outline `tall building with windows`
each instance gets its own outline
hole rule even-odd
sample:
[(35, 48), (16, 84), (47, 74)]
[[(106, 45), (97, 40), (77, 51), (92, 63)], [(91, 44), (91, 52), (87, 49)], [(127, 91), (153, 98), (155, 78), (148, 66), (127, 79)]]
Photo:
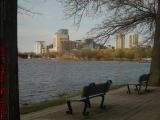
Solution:
[(54, 35), (53, 46), (53, 51), (56, 52), (60, 52), (73, 49), (74, 48), (75, 48), (76, 43), (74, 41), (70, 41), (69, 38), (68, 29), (62, 29), (58, 30)]
[(57, 52), (61, 52), (63, 50), (62, 45), (64, 42), (65, 41), (69, 41), (69, 38), (68, 29), (62, 29), (58, 30), (54, 35), (54, 36), (53, 40), (54, 38), (53, 43), (53, 51)]
[(34, 45), (34, 50), (35, 54), (42, 54), (45, 47), (45, 41), (36, 41)]
[(117, 49), (121, 48), (125, 48), (125, 35), (124, 35), (121, 33), (120, 33), (116, 35), (115, 42), (115, 48)]
[(130, 34), (128, 38), (129, 44), (129, 48), (136, 47), (138, 47), (138, 34)]

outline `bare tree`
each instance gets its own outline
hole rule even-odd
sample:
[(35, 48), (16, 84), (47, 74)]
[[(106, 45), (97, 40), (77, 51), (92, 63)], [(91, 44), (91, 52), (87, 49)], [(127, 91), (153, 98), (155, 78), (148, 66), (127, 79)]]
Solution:
[[(20, 14), (24, 14), (29, 16), (34, 15), (42, 15), (42, 13), (36, 12), (26, 7), (22, 4), (19, 3), (18, 6), (18, 13)], [(32, 1), (28, 0), (20, 0), (27, 3), (30, 3)], [(43, 0), (44, 3), (46, 0)]]
[(154, 85), (158, 85), (160, 86), (160, 37), (160, 0), (57, 0), (61, 2), (64, 7), (65, 15), (69, 17), (74, 17), (74, 22), (78, 25), (79, 25), (83, 17), (85, 17), (91, 14), (97, 15), (101, 15), (105, 16), (105, 19), (98, 25), (89, 32), (92, 37), (98, 41), (102, 41), (106, 42), (110, 36), (120, 32), (126, 33), (127, 32), (132, 31), (136, 29), (147, 36), (145, 42), (149, 41), (154, 40), (153, 54), (152, 59), (151, 68), (150, 68), (152, 84)]

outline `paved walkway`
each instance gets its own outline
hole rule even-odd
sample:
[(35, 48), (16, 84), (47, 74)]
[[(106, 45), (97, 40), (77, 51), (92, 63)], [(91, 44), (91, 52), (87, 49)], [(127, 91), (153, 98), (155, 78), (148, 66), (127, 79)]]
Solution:
[[(134, 92), (130, 95), (126, 93), (126, 87), (124, 87), (119, 89), (111, 91), (106, 95), (105, 104), (107, 107), (106, 106), (106, 110), (102, 110), (99, 108), (100, 98), (96, 98), (91, 100), (91, 102), (92, 108), (88, 110), (90, 111), (90, 115), (87, 119), (96, 120), (160, 120), (160, 88), (149, 88), (150, 90), (151, 91), (144, 94), (138, 95), (138, 94)], [(73, 115), (69, 115), (65, 114), (66, 109), (66, 105), (62, 105), (55, 107), (48, 108), (37, 112), (24, 115), (21, 116), (21, 120), (81, 120), (86, 119), (86, 118), (87, 117), (82, 116), (83, 104), (81, 103), (74, 103), (73, 106)]]

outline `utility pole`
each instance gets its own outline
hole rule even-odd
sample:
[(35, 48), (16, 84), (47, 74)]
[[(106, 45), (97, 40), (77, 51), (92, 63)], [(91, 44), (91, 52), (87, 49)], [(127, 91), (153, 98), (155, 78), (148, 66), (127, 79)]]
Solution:
[(18, 71), (17, 52), (17, 0), (0, 0), (0, 120), (20, 120), (19, 105), (19, 100), (18, 81)]

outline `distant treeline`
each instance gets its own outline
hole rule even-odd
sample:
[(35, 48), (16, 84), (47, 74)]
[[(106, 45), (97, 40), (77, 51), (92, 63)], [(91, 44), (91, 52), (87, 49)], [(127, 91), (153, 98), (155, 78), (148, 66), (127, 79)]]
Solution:
[(35, 53), (31, 52), (27, 52), (23, 53), (19, 52), (18, 55), (18, 57), (26, 59), (30, 56), (32, 58), (39, 58), (43, 56), (40, 55), (36, 55)]
[(35, 53), (19, 53), (18, 56), (26, 59), (29, 55), (32, 58), (53, 58), (66, 59), (83, 60), (141, 60), (143, 58), (151, 58), (152, 54), (152, 48), (144, 48), (138, 47), (140, 48), (132, 48), (114, 49), (110, 48), (98, 49), (83, 49), (79, 50), (65, 51), (58, 53), (52, 53), (40, 55), (36, 55)]
[(85, 49), (70, 51), (63, 52), (61, 53), (57, 53), (57, 55), (55, 55), (59, 58), (66, 59), (70, 59), (87, 60), (116, 60), (120, 59), (123, 60), (121, 59), (132, 60), (139, 60), (143, 58), (150, 58), (152, 55), (152, 48), (128, 48), (118, 49), (104, 48), (106, 49), (95, 50), (89, 49)]
[(18, 55), (18, 57), (25, 59), (30, 58), (28, 57), (33, 58), (49, 58), (47, 57), (51, 58), (55, 58), (57, 54), (58, 53), (54, 53), (42, 54), (36, 54), (33, 52), (25, 52), (23, 53), (19, 52)]

